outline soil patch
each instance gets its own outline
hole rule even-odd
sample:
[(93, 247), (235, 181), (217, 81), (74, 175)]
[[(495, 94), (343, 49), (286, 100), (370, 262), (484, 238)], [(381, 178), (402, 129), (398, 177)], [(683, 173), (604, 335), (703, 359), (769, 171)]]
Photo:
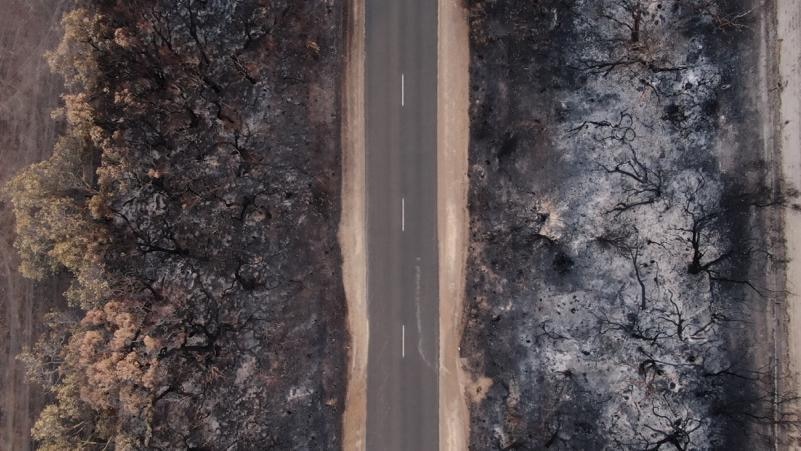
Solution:
[[(784, 181), (787, 185), (796, 188), (801, 188), (801, 79), (799, 75), (801, 68), (801, 4), (791, 0), (778, 0), (777, 5), (777, 32), (779, 41), (776, 49), (779, 61), (781, 109), (779, 121), (781, 128), (779, 144), (781, 148), (781, 159)], [(782, 346), (779, 363), (782, 370), (789, 371), (791, 378), (787, 381), (797, 392), (801, 387), (798, 376), (801, 371), (801, 328), (797, 324), (801, 319), (801, 214), (797, 211), (787, 208), (784, 217), (786, 248), (786, 256), (789, 261), (786, 270), (787, 286), (786, 311), (789, 321), (786, 325), (786, 347)], [(793, 444), (789, 449), (800, 449), (798, 432), (788, 431), (793, 434)]]
[(440, 0), (438, 12), (438, 110), (437, 114), (438, 182), (438, 216), (440, 323), (440, 353), (439, 388), (440, 424), (439, 435), (440, 449), (457, 451), (467, 449), (469, 418), (465, 397), (467, 380), (461, 360), (459, 344), (462, 336), (465, 283), (465, 269), (468, 234), (467, 184), (469, 129), (469, 32), (466, 10), (461, 0)]
[(343, 261), (343, 280), (348, 308), (347, 324), (350, 336), (348, 381), (343, 423), (343, 445), (346, 450), (365, 450), (366, 413), (367, 365), (369, 330), (369, 320), (367, 311), (366, 256), (366, 216), (365, 193), (364, 64), (365, 51), (364, 0), (351, 0), (346, 13), (345, 72), (343, 83), (341, 103), (342, 115), (342, 206), (339, 233), (339, 239)]

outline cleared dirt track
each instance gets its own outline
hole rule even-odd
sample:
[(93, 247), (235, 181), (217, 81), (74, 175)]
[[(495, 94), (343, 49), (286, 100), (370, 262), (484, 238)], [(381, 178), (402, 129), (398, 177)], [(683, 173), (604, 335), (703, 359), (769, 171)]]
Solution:
[[(22, 167), (45, 158), (50, 154), (56, 133), (55, 123), (50, 117), (50, 112), (57, 107), (62, 86), (59, 78), (51, 74), (43, 56), (45, 51), (54, 47), (60, 38), (59, 21), (67, 2), (62, 0), (0, 0), (0, 76), (0, 184), (4, 184), (15, 171)], [(0, 201), (0, 298), (3, 304), (0, 313), (0, 388), (0, 450), (31, 450), (30, 429), (33, 419), (41, 406), (41, 393), (26, 384), (22, 366), (14, 357), (24, 346), (32, 345), (41, 329), (41, 315), (49, 310), (49, 306), (61, 302), (61, 289), (52, 285), (38, 286), (22, 278), (17, 271), (17, 260), (13, 245), (13, 217), (6, 199)]]

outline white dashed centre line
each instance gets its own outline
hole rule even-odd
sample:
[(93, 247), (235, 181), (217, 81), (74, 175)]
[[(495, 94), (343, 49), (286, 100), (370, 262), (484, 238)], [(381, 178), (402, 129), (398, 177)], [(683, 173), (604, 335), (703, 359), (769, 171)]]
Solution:
[(401, 225), (402, 231), (405, 231), (405, 198), (402, 198), (402, 212)]
[(401, 103), (402, 107), (405, 106), (405, 76), (402, 72), (401, 77)]
[(402, 325), (402, 358), (405, 358), (405, 325), (406, 324)]

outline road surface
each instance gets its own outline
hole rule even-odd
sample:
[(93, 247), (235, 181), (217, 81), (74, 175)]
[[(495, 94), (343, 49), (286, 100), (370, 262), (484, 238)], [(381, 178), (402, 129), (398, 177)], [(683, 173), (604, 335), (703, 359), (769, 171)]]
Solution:
[(425, 451), (438, 449), (438, 392), (437, 383), (438, 349), (436, 124), (437, 0), (366, 0), (366, 162), (367, 204), (368, 296), (370, 324), (367, 405), (367, 451)]

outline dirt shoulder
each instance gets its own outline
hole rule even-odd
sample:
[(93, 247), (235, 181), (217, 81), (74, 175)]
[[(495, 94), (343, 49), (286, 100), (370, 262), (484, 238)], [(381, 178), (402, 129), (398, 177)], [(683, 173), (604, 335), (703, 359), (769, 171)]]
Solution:
[(343, 448), (347, 450), (365, 450), (367, 366), (369, 323), (367, 306), (366, 263), (366, 233), (365, 176), (364, 61), (365, 51), (364, 0), (350, 0), (346, 13), (346, 28), (345, 75), (343, 81), (341, 104), (342, 118), (342, 183), (341, 192), (342, 206), (339, 230), (339, 239), (343, 260), (343, 280), (348, 306), (347, 321), (350, 337), (348, 381), (345, 410), (343, 416)]
[[(782, 81), (780, 117), (778, 123), (782, 124), (778, 144), (781, 148), (781, 161), (784, 180), (788, 187), (801, 188), (801, 79), (798, 74), (801, 69), (801, 4), (792, 0), (778, 0), (777, 5), (777, 21), (779, 74)], [(801, 214), (793, 209), (786, 209), (784, 214), (786, 253), (789, 262), (786, 269), (786, 288), (788, 292), (786, 299), (786, 311), (789, 321), (786, 331), (787, 337), (786, 347), (780, 350), (780, 363), (784, 360), (782, 369), (790, 372), (789, 389), (799, 390), (799, 380), (798, 375), (801, 370), (801, 328), (796, 325), (801, 319), (801, 233)], [(799, 445), (795, 445), (792, 449), (799, 449)]]
[(440, 329), (439, 413), (440, 419), (439, 439), (441, 450), (465, 450), (469, 434), (469, 417), (465, 397), (466, 375), (461, 364), (459, 343), (462, 337), (466, 255), (468, 235), (467, 189), (469, 129), (469, 30), (466, 10), (460, 0), (440, 0), (438, 12), (438, 86), (437, 137), (438, 159), (438, 214)]

